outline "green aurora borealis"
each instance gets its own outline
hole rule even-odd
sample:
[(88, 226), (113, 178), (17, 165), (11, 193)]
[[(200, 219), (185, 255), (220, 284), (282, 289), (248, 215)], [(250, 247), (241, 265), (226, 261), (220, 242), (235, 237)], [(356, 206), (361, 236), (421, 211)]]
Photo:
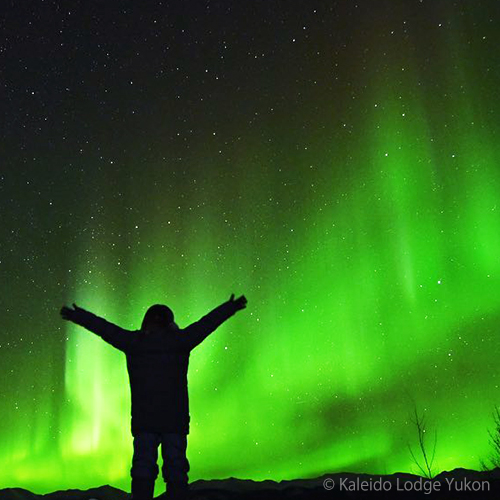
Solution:
[[(4, 324), (0, 339), (0, 372), (4, 385), (0, 399), (0, 488), (17, 486), (43, 493), (65, 488), (86, 488), (107, 484), (128, 490), (132, 447), (129, 416), (129, 390), (124, 356), (89, 332), (59, 319), (59, 307), (73, 302), (128, 329), (138, 329), (146, 308), (153, 303), (167, 303), (183, 327), (236, 293), (248, 297), (248, 308), (227, 322), (192, 353), (190, 364), (191, 433), (187, 438), (191, 480), (230, 477), (277, 480), (316, 476), (334, 471), (417, 472), (406, 445), (417, 443), (412, 420), (413, 401), (428, 418), (430, 432), (437, 430), (436, 469), (476, 468), (489, 452), (488, 433), (495, 404), (499, 404), (500, 234), (499, 58), (496, 52), (498, 9), (493, 3), (437, 2), (440, 7), (411, 1), (385, 5), (375, 14), (366, 7), (339, 9), (349, 20), (348, 41), (337, 50), (327, 37), (329, 16), (315, 32), (310, 19), (291, 12), (312, 34), (294, 54), (269, 70), (252, 73), (240, 87), (214, 87), (211, 99), (187, 111), (196, 131), (164, 140), (165, 129), (136, 136), (129, 124), (107, 132), (95, 117), (83, 116), (87, 97), (76, 97), (86, 129), (102, 126), (102, 144), (90, 139), (79, 156), (80, 143), (35, 143), (28, 163), (20, 152), (11, 158), (12, 168), (2, 173), (2, 249), (0, 275), (4, 288)], [(116, 148), (103, 143), (130, 129)], [(166, 114), (166, 97), (151, 114)], [(240, 66), (229, 77), (242, 79)]]

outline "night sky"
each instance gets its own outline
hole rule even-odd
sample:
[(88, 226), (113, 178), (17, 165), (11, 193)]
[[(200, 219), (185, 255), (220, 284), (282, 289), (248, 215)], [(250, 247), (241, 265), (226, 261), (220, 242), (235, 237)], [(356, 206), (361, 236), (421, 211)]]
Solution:
[(0, 281), (2, 285), (0, 343), (0, 487), (25, 487), (39, 493), (108, 484), (128, 490), (132, 447), (129, 388), (124, 356), (91, 333), (59, 318), (60, 307), (73, 302), (127, 329), (138, 329), (147, 307), (158, 302), (169, 305), (183, 328), (235, 294), (245, 294), (249, 305), (193, 351), (190, 366), (191, 432), (187, 440), (192, 480), (230, 477), (277, 480), (316, 476), (332, 471), (417, 472), (407, 447), (418, 438), (411, 420), (414, 404), (427, 418), (430, 438), (437, 431), (436, 469), (476, 468), (489, 453), (488, 433), (495, 404), (500, 403), (500, 247), (499, 2), (478, 0), (336, 1), (221, 0), (18, 2), (2, 2), (0, 42)]

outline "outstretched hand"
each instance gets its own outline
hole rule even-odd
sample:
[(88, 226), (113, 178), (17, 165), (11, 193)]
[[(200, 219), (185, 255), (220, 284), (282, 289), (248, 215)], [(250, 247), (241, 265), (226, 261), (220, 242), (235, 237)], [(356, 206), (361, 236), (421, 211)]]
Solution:
[(74, 309), (69, 308), (65, 306), (61, 307), (60, 313), (63, 319), (71, 321), (73, 321), (77, 318), (79, 311), (80, 313), (83, 309), (79, 307), (74, 303), (72, 305)]
[(240, 310), (245, 308), (247, 303), (247, 300), (245, 296), (243, 295), (241, 296), (237, 299), (236, 300), (234, 299), (235, 295), (233, 294), (231, 294), (231, 296), (229, 300), (236, 306), (236, 310)]

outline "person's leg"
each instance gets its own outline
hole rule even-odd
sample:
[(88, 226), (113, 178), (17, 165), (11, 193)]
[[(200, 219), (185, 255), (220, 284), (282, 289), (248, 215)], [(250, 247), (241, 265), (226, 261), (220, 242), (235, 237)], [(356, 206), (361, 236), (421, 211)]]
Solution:
[(158, 475), (159, 469), (157, 464), (158, 452), (158, 446), (160, 442), (160, 436), (153, 433), (139, 433), (134, 436), (134, 450), (131, 469), (132, 485), (132, 494), (133, 500), (150, 500), (153, 498), (155, 481)]
[(183, 434), (169, 433), (165, 433), (161, 435), (162, 443), (162, 451), (163, 463), (162, 472), (163, 478), (167, 486), (167, 495), (172, 498), (186, 498), (188, 489), (188, 474), (190, 467), (186, 454), (187, 448), (187, 435)]

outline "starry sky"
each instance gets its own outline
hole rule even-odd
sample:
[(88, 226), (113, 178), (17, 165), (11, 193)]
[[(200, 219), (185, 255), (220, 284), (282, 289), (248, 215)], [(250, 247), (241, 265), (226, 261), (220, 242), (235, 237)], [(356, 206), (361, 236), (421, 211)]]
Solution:
[(499, 7), (498, 1), (438, 0), (355, 1), (213, 0), (130, 2), (36, 0), (32, 2), (5, 2), (0, 23), (0, 88), (3, 118), (0, 122), (0, 268), (2, 324), (0, 331), (0, 487), (24, 487), (40, 493), (108, 484), (128, 490), (132, 448), (129, 389), (124, 356), (91, 333), (61, 320), (60, 307), (73, 302), (127, 329), (138, 329), (146, 309), (153, 303), (169, 304), (182, 328), (235, 294), (246, 294), (249, 305), (192, 352), (189, 378), (192, 422), (188, 448), (192, 480), (231, 477), (282, 480), (347, 470), (380, 473), (417, 470), (407, 449), (418, 438), (411, 420), (414, 406), (427, 418), (429, 434), (437, 433), (436, 470), (475, 467), (489, 454), (488, 432), (495, 404), (499, 404), (500, 244)]

